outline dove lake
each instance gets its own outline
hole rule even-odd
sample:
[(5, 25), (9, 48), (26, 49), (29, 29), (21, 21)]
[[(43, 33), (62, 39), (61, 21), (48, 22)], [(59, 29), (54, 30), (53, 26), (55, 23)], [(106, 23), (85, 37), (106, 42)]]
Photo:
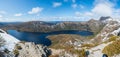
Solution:
[(89, 36), (93, 35), (93, 32), (85, 31), (72, 30), (58, 31), (46, 33), (40, 32), (22, 32), (15, 30), (7, 30), (7, 33), (13, 36), (22, 41), (33, 42), (37, 44), (42, 44), (47, 46), (51, 45), (51, 41), (47, 38), (46, 37), (50, 35), (64, 34), (75, 34), (83, 36)]

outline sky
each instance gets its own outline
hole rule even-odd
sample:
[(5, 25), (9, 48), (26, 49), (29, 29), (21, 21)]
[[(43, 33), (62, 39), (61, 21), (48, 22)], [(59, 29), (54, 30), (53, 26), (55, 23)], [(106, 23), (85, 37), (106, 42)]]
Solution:
[(0, 0), (0, 22), (7, 22), (24, 21), (87, 21), (91, 19), (97, 19), (97, 20), (102, 16), (111, 16), (111, 17), (119, 19), (120, 18), (119, 14), (120, 16), (120, 0)]

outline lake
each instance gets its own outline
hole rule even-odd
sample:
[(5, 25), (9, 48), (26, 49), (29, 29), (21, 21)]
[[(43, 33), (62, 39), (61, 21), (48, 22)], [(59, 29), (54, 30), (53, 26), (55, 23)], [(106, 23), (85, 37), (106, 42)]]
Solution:
[(45, 38), (49, 35), (63, 34), (77, 34), (83, 36), (88, 36), (93, 35), (93, 33), (88, 31), (82, 31), (72, 30), (58, 31), (46, 33), (38, 32), (20, 32), (16, 30), (7, 30), (8, 34), (12, 35), (13, 36), (22, 41), (33, 42), (37, 44), (42, 44), (47, 46), (51, 45), (51, 41), (47, 38)]

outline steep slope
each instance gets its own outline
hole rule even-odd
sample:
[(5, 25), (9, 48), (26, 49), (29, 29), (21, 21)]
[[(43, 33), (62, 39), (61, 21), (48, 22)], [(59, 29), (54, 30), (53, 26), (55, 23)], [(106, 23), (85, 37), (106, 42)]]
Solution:
[(8, 34), (4, 31), (0, 29), (0, 57), (48, 57), (51, 53), (50, 49), (49, 49), (45, 46), (43, 46), (39, 44), (35, 45), (34, 43), (28, 42), (22, 42), (17, 39), (14, 37)]
[[(112, 46), (111, 43), (116, 42), (117, 40), (119, 40), (119, 36), (118, 35), (120, 31), (120, 21), (116, 19), (112, 19), (112, 20), (109, 18), (101, 21), (106, 21), (105, 23), (106, 23), (105, 27), (101, 31), (96, 37), (90, 40), (94, 43), (98, 43), (98, 46), (96, 46), (88, 50), (90, 51), (90, 55), (88, 57), (96, 57), (97, 56), (97, 57), (101, 57), (103, 54), (102, 52), (105, 47), (107, 49), (106, 46), (111, 45)], [(119, 54), (115, 54), (115, 56), (112, 56), (112, 57), (119, 57), (120, 55)], [(118, 38), (114, 37), (114, 36), (118, 36)], [(114, 53), (115, 51), (110, 50)], [(118, 48), (118, 46), (115, 47), (115, 48)], [(109, 19), (109, 21), (106, 21), (107, 20)], [(113, 37), (112, 36), (113, 36)], [(115, 50), (115, 49), (114, 49)], [(110, 52), (109, 52), (110, 53)]]
[(1, 37), (4, 41), (4, 46), (3, 44), (0, 48), (1, 51), (7, 49), (10, 51), (12, 51), (13, 50), (15, 45), (16, 45), (16, 43), (21, 42), (14, 37), (8, 34), (4, 31), (0, 29), (1, 34), (0, 32), (0, 39)]
[[(109, 36), (112, 35), (116, 34), (120, 27), (120, 22), (118, 20), (114, 19), (113, 20), (106, 22), (106, 24), (100, 32), (100, 33), (97, 34), (96, 37), (91, 40), (93, 42), (98, 42), (96, 43), (100, 42), (103, 42), (107, 40), (108, 40)], [(116, 30), (117, 30), (117, 31), (116, 32)]]

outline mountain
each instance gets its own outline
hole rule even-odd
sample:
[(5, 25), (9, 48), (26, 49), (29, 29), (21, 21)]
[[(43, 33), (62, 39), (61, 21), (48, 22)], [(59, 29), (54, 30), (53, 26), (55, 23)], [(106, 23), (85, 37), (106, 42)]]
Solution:
[(30, 42), (24, 42), (20, 41), (14, 37), (8, 34), (4, 31), (0, 29), (0, 57), (48, 57), (51, 53), (50, 49), (49, 49), (45, 46), (39, 44), (35, 45), (34, 43)]
[(0, 30), (1, 31), (0, 35), (2, 35), (2, 38), (0, 38), (0, 44), (1, 42), (0, 49), (0, 56), (6, 56), (10, 57), (11, 56), (16, 57), (14, 56), (21, 57), (84, 57), (86, 56), (86, 52), (90, 54), (86, 57), (102, 57), (104, 53), (105, 54), (109, 56), (107, 57), (120, 57), (120, 35), (119, 37), (120, 31), (120, 21), (117, 19), (116, 19), (109, 17), (101, 17), (100, 20), (96, 20), (92, 19), (88, 21), (84, 22), (54, 22), (56, 23), (50, 22), (35, 21), (25, 22), (16, 25), (12, 25), (12, 28), (6, 27), (3, 28), (10, 29), (15, 29), (20, 31), (35, 32), (49, 32), (53, 31), (68, 30), (82, 30), (94, 32), (94, 35), (86, 37), (78, 35), (68, 34), (66, 34), (50, 35), (46, 37), (51, 40), (52, 44), (49, 48), (40, 44), (36, 44), (29, 42), (20, 41), (14, 38), (10, 35), (5, 32), (6, 31)]
[[(0, 34), (1, 42), (3, 42), (4, 46), (3, 44), (0, 48), (1, 51), (7, 49), (10, 51), (12, 51), (14, 48), (15, 44), (19, 42), (19, 40), (18, 40), (14, 37), (8, 34), (4, 31), (0, 29)], [(2, 39), (3, 39), (3, 40), (2, 41)]]
[(102, 17), (100, 17), (99, 21), (106, 22), (107, 22), (113, 19), (112, 17), (108, 16), (104, 17), (103, 15)]
[[(100, 32), (101, 33), (99, 33), (92, 39), (91, 39), (89, 43), (92, 42), (94, 45), (94, 43), (98, 45), (88, 50), (93, 53), (88, 56), (91, 57), (96, 57), (96, 55), (99, 57), (100, 57), (104, 54), (107, 54), (108, 56), (109, 57), (109, 56), (112, 57), (120, 57), (119, 53), (120, 55), (120, 51), (118, 50), (119, 48), (119, 43), (120, 39), (119, 35), (120, 29), (120, 21), (116, 19), (109, 19), (108, 17), (109, 21), (105, 21), (107, 23)], [(101, 20), (103, 21), (105, 20)], [(97, 51), (94, 51), (95, 50)]]
[[(109, 57), (120, 57), (120, 35), (119, 37), (120, 29), (120, 21), (116, 19), (114, 19), (107, 21), (103, 22), (105, 25), (98, 33), (90, 38), (87, 38), (81, 39), (81, 37), (77, 35), (66, 35), (64, 34), (48, 36), (49, 39), (53, 42), (52, 46), (49, 47), (52, 48), (52, 51), (57, 53), (53, 53), (52, 57), (53, 56), (58, 56), (73, 57), (86, 57), (84, 56), (89, 57), (102, 57), (104, 53), (105, 54)], [(87, 22), (93, 23), (90, 25), (94, 24), (93, 28), (95, 26), (97, 30), (98, 28), (97, 26), (98, 22), (95, 23), (94, 21), (96, 21), (92, 19), (89, 21)], [(89, 54), (88, 56), (85, 55), (88, 50)], [(101, 21), (99, 22), (101, 23), (103, 21), (105, 21), (103, 20)], [(58, 52), (58, 53), (56, 52), (57, 50)], [(108, 19), (104, 19), (106, 20)]]
[(73, 30), (86, 31), (90, 31), (95, 33), (95, 34), (99, 32), (104, 26), (105, 24), (104, 23), (97, 20), (93, 20), (92, 18), (92, 20), (85, 22), (71, 22), (73, 21), (68, 22), (70, 21), (58, 22), (53, 23), (55, 22), (48, 22), (36, 21), (24, 22), (17, 25), (11, 25), (4, 27), (0, 28), (6, 30), (10, 29), (14, 29), (19, 31), (34, 32), (47, 32), (45, 33), (50, 32), (56, 31), (67, 30)]

